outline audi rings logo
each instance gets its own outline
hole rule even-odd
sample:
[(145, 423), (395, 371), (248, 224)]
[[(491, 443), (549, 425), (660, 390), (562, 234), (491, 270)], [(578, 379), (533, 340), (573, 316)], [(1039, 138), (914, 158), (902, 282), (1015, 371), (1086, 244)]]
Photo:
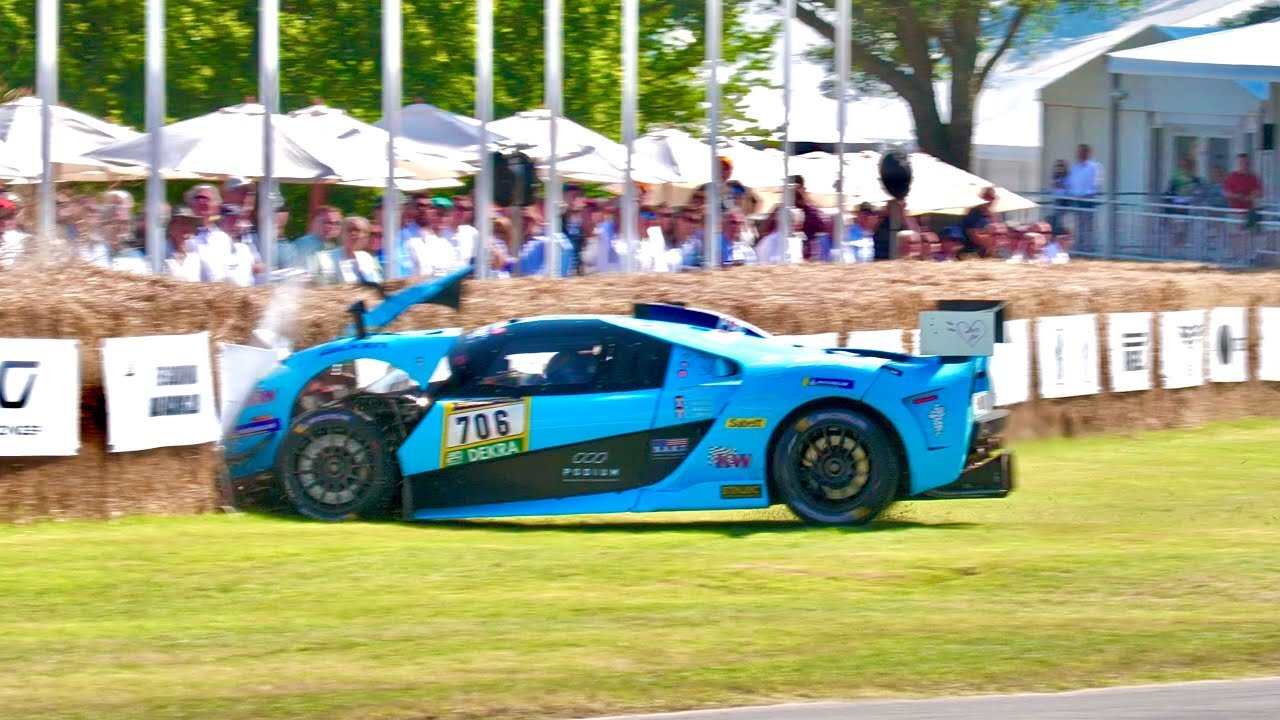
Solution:
[(581, 452), (574, 455), (571, 462), (574, 464), (583, 464), (587, 465), (602, 464), (608, 461), (609, 455), (607, 452)]

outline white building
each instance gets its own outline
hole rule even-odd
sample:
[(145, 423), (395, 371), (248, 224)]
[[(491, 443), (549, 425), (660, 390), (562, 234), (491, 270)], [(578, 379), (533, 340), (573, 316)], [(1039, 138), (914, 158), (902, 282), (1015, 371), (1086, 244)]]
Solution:
[(1112, 89), (1120, 91), (1117, 133), (1119, 151), (1116, 171), (1116, 192), (1122, 196), (1159, 195), (1168, 187), (1172, 171), (1181, 159), (1191, 159), (1196, 175), (1207, 180), (1213, 167), (1230, 173), (1236, 153), (1249, 153), (1257, 161), (1268, 94), (1267, 83), (1188, 77), (1125, 75), (1118, 78), (1115, 89), (1107, 65), (1107, 53), (1160, 45), (1167, 42), (1227, 31), (1217, 28), (1182, 28), (1160, 26), (1144, 28), (1041, 90), (1043, 143), (1040, 156), (1041, 167), (1050, 169), (1055, 160), (1073, 161), (1079, 144), (1088, 144), (1105, 167), (1111, 160), (1110, 118)]
[[(970, 170), (996, 184), (1023, 193), (1045, 190), (1050, 166), (1042, 165), (1042, 125), (1038, 92), (1091, 62), (1098, 62), (1105, 53), (1153, 25), (1204, 28), (1263, 4), (1266, 0), (1141, 0), (1136, 9), (1105, 14), (1062, 10), (1049, 34), (1020, 42), (995, 68), (977, 102), (974, 138), (974, 162)], [(792, 137), (793, 141), (835, 142), (836, 103), (818, 90), (826, 71), (814, 63), (793, 60)], [(913, 142), (915, 128), (906, 103), (897, 98), (866, 97), (850, 104), (846, 132), (849, 143)], [(782, 91), (762, 87), (747, 96), (746, 112), (766, 128), (782, 126)], [(807, 27), (796, 24), (796, 57), (810, 47), (825, 42)], [(945, 82), (939, 86), (939, 105), (944, 114), (948, 106)], [(770, 80), (781, 83), (781, 63)]]

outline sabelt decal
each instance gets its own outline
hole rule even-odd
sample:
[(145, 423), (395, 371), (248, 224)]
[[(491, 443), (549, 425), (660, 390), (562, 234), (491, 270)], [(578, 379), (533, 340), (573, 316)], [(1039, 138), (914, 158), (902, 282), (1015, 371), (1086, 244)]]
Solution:
[(711, 466), (720, 469), (745, 469), (750, 467), (751, 455), (741, 453), (734, 449), (725, 447), (710, 447), (709, 452), (709, 459)]
[(650, 459), (655, 460), (677, 460), (687, 456), (689, 449), (689, 438), (667, 438), (650, 440)]
[(275, 401), (277, 395), (275, 390), (269, 389), (255, 389), (248, 399), (247, 406), (254, 406), (270, 404)]
[(449, 467), (513, 456), (525, 452), (528, 448), (529, 414), (529, 398), (518, 400), (466, 401), (445, 402), (444, 424), (441, 448), (441, 467)]
[(808, 387), (824, 387), (844, 389), (854, 389), (855, 383), (853, 380), (834, 378), (807, 377), (803, 379), (802, 385)]
[(720, 491), (720, 495), (722, 499), (758, 499), (762, 497), (762, 486), (758, 484), (734, 484), (732, 485), (722, 485)]
[(731, 429), (762, 429), (766, 427), (767, 423), (767, 418), (729, 418), (726, 422), (726, 428)]

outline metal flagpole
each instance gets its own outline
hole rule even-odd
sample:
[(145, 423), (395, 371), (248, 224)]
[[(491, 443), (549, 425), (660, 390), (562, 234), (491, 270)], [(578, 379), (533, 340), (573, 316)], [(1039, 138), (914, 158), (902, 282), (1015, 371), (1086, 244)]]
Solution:
[(493, 159), (487, 146), (488, 124), (492, 119), (493, 109), (493, 0), (477, 0), (476, 47), (475, 71), (476, 83), (475, 112), (480, 122), (477, 144), (480, 149), (480, 170), (476, 181), (474, 206), (476, 214), (475, 225), (477, 232), (475, 255), (475, 272), (478, 279), (486, 279), (490, 271), (490, 252), (492, 229), (492, 220), (490, 206), (493, 195)]
[(710, 147), (711, 177), (710, 192), (706, 200), (704, 267), (713, 268), (720, 266), (720, 233), (722, 176), (718, 152), (720, 112), (720, 92), (718, 76), (722, 30), (721, 13), (721, 0), (707, 0), (706, 7), (706, 93), (708, 125), (708, 143)]
[[(791, 209), (794, 204), (794, 188), (790, 180), (790, 159), (792, 152), (790, 123), (791, 117), (792, 51), (792, 22), (795, 15), (795, 0), (786, 0), (783, 22), (783, 47), (782, 52), (784, 117), (782, 126), (783, 164), (783, 191), (781, 212), (776, 227), (779, 251), (778, 260), (785, 260), (791, 234)], [(764, 262), (773, 260), (762, 258)]]
[(258, 230), (262, 259), (268, 273), (276, 267), (277, 246), (276, 212), (273, 200), (277, 193), (274, 172), (274, 117), (279, 111), (279, 0), (260, 0), (259, 37), (260, 74), (259, 79), (259, 101), (264, 109), (263, 140), (263, 174), (258, 190)]
[(159, 274), (163, 272), (166, 255), (165, 246), (165, 220), (162, 216), (165, 199), (165, 184), (162, 172), (163, 127), (166, 110), (164, 14), (165, 0), (146, 0), (146, 65), (145, 69), (146, 101), (145, 112), (148, 137), (148, 165), (150, 169), (147, 182), (145, 218), (145, 241), (152, 272)]
[(562, 0), (545, 0), (545, 57), (544, 68), (545, 102), (549, 116), (550, 128), (550, 160), (548, 170), (545, 204), (546, 220), (545, 226), (547, 274), (552, 277), (560, 276), (561, 248), (559, 243), (560, 225), (560, 204), (561, 190), (557, 164), (558, 142), (558, 123), (563, 111), (562, 104), (562, 45), (563, 13)]
[(59, 0), (39, 0), (37, 19), (37, 92), (41, 100), (41, 151), (42, 163), (38, 207), (39, 252), (45, 255), (55, 242), (56, 222), (56, 200), (54, 166), (52, 159), (52, 109), (58, 103), (58, 30)]
[(626, 174), (623, 197), (623, 210), (621, 214), (622, 236), (627, 247), (624, 262), (624, 271), (630, 274), (634, 269), (634, 258), (638, 241), (638, 215), (637, 196), (632, 167), (637, 130), (638, 98), (638, 44), (639, 0), (623, 0), (622, 77), (622, 129), (623, 141), (627, 148)]
[(401, 275), (400, 248), (402, 210), (400, 206), (400, 194), (395, 183), (395, 140), (399, 138), (402, 100), (402, 9), (401, 0), (382, 0), (382, 98), (384, 123), (388, 133), (387, 156), (387, 175), (382, 206), (384, 271), (387, 279), (399, 279)]
[(838, 136), (837, 156), (839, 165), (837, 187), (837, 210), (833, 227), (832, 250), (836, 258), (842, 258), (845, 235), (845, 147), (847, 116), (847, 105), (846, 101), (849, 81), (850, 68), (849, 47), (851, 40), (850, 16), (851, 12), (851, 0), (840, 0), (835, 52), (838, 76), (837, 81), (837, 114)]

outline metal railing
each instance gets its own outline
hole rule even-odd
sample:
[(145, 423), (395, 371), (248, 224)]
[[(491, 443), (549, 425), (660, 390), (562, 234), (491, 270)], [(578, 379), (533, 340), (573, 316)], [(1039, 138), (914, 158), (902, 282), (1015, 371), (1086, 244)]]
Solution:
[(1104, 198), (1076, 198), (1050, 195), (1032, 196), (1040, 205), (1038, 211), (1010, 213), (1006, 220), (1012, 223), (1042, 220), (1070, 233), (1073, 239), (1072, 255), (1121, 259), (1201, 262), (1233, 267), (1245, 267), (1280, 264), (1280, 211), (1273, 207), (1262, 207), (1254, 213), (1215, 205), (1192, 204), (1190, 200), (1162, 197), (1153, 198), (1145, 195), (1119, 195), (1113, 203)]

